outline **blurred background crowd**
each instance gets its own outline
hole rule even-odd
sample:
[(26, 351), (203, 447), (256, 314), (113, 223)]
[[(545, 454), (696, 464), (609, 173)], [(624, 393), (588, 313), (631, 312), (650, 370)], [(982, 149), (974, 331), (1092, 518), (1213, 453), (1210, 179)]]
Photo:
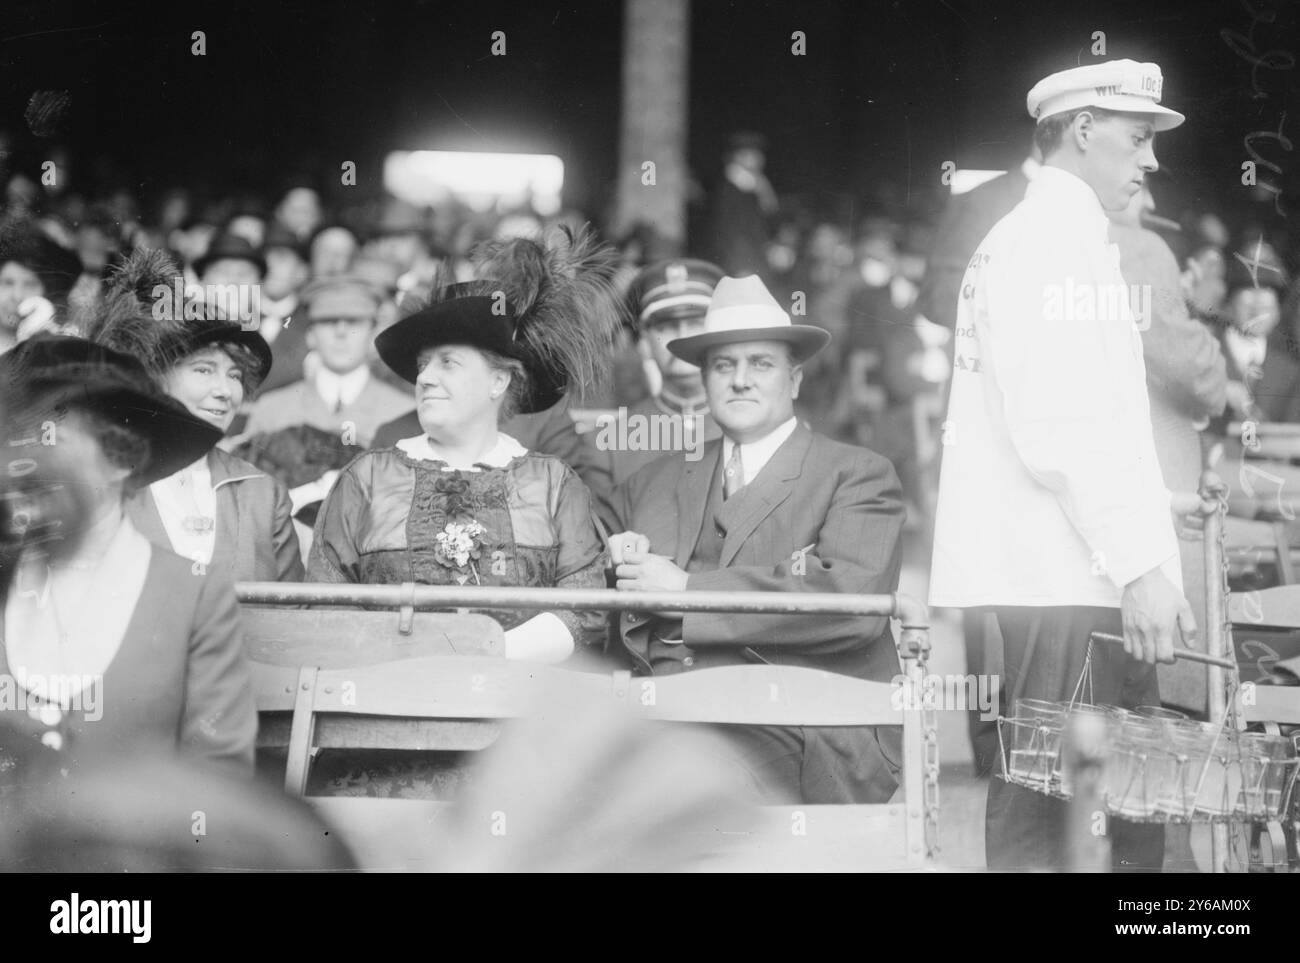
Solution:
[[(411, 387), (377, 356), (374, 340), (441, 285), (475, 279), (477, 253), (494, 243), (587, 225), (616, 251), (615, 287), (625, 300), (607, 390), (506, 419), (502, 430), (574, 467), (601, 509), (621, 469), (603, 463), (593, 439), (602, 418), (619, 409), (699, 412), (701, 385), (662, 346), (685, 322), (661, 317), (654, 335), (637, 284), (667, 259), (690, 260), (703, 277), (757, 275), (793, 321), (829, 331), (832, 347), (807, 361), (795, 413), (816, 432), (879, 452), (896, 467), (906, 507), (902, 590), (923, 596), (950, 378), (971, 361), (953, 351), (962, 276), (985, 233), (1020, 200), (1038, 167), (1023, 94), (1035, 80), (1071, 64), (1122, 57), (1161, 62), (1169, 100), (1190, 122), (1155, 145), (1162, 166), (1134, 207), (1111, 218), (1123, 272), (1147, 321), (1143, 335), (1157, 451), (1170, 489), (1194, 489), (1202, 467), (1217, 465), (1232, 488), (1244, 487), (1251, 425), (1300, 423), (1300, 183), (1286, 118), (1294, 116), (1297, 13), (1261, 5), (1150, 0), (1139, 18), (1120, 0), (1007, 13), (972, 0), (920, 0), (890, 5), (772, 0), (745, 8), (696, 0), (587, 0), (544, 8), (488, 2), (452, 8), (416, 0), (382, 9), (352, 0), (258, 6), (233, 2), (201, 16), (180, 4), (146, 14), (107, 8), (85, 18), (68, 6), (12, 0), (11, 35), (0, 43), (0, 356), (43, 331), (93, 336), (122, 268), (160, 251), (182, 272), (187, 297), (204, 300), (233, 285), (274, 362), (223, 396), (233, 410), (207, 411), (169, 381), (169, 392), (227, 435), (222, 444), (285, 486), (294, 524), (259, 533), (262, 554), (247, 553), (240, 579), (303, 581), (317, 507), (352, 456), (416, 434)], [(1285, 538), (1267, 580), (1259, 574), (1261, 533), (1229, 526), (1234, 588), (1295, 580)], [(216, 513), (161, 488), (156, 534), (216, 559), (213, 530), (163, 532), (163, 515), (208, 522)], [(998, 675), (997, 641), (978, 619), (964, 620), (965, 672)], [(215, 377), (266, 366), (230, 337), (217, 343)], [(1166, 703), (1202, 712), (1206, 688), (1201, 674), (1161, 688)], [(976, 773), (991, 771), (996, 734), (971, 713)], [(1300, 481), (1292, 449), (1262, 466), (1277, 489)], [(290, 517), (280, 500), (244, 485), (259, 518)], [(1185, 584), (1203, 586), (1199, 545), (1182, 543)], [(234, 482), (216, 458), (203, 484), (230, 494)], [(961, 648), (937, 638), (936, 656), (957, 667)], [(278, 431), (278, 449), (250, 447), (249, 439)]]
[[(0, 351), (43, 329), (76, 333), (95, 308), (107, 277), (135, 249), (168, 251), (184, 269), (187, 286), (244, 284), (260, 288), (260, 329), (277, 358), (263, 393), (302, 379), (319, 361), (292, 324), (302, 291), (327, 278), (362, 278), (382, 294), (377, 328), (395, 321), (403, 298), (428, 296), (431, 284), (471, 279), (470, 254), (484, 240), (531, 236), (557, 223), (576, 228), (591, 221), (619, 251), (624, 293), (641, 268), (678, 252), (646, 221), (617, 232), (596, 213), (566, 207), (545, 215), (526, 203), (469, 206), (455, 198), (424, 207), (388, 194), (354, 188), (323, 189), (324, 178), (228, 191), (197, 190), (183, 185), (82, 187), (77, 158), (54, 151), (57, 176), (50, 184), (22, 136), (0, 131), (4, 202), (0, 220)], [(953, 364), (951, 330), (960, 275), (982, 232), (1010, 207), (1026, 175), (1017, 168), (998, 178), (992, 170), (904, 199), (884, 184), (849, 215), (819, 209), (766, 176), (767, 139), (755, 132), (736, 132), (710, 176), (702, 176), (690, 210), (687, 254), (712, 260), (730, 275), (758, 274), (792, 314), (829, 331), (838, 349), (815, 360), (800, 400), (801, 415), (815, 430), (875, 449), (895, 462), (919, 523), (925, 523), (939, 448), (945, 387)], [(1296, 278), (1297, 240), (1287, 221), (1268, 206), (1201, 203), (1160, 209), (1148, 193), (1139, 223), (1161, 235), (1176, 259), (1185, 308), (1220, 343), (1227, 368), (1226, 410), (1198, 423), (1210, 443), (1234, 421), (1300, 421), (1300, 284)], [(633, 405), (660, 390), (656, 369), (628, 320), (609, 396), (574, 400), (577, 411)], [(394, 379), (370, 351), (375, 376)]]

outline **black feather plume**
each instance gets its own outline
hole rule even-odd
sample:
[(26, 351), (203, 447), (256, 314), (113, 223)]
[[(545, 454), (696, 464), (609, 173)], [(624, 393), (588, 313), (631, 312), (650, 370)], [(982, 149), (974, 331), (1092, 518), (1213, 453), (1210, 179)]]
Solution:
[(181, 276), (181, 271), (165, 251), (138, 249), (130, 254), (109, 279), (101, 299), (86, 324), (87, 339), (131, 355), (141, 361), (155, 379), (160, 379), (180, 359), (178, 347), (182, 342), (185, 328), (183, 303), (176, 303), (177, 278)]
[(567, 389), (571, 397), (579, 400), (604, 388), (609, 378), (614, 337), (621, 325), (625, 309), (612, 284), (618, 267), (617, 251), (599, 240), (588, 225), (575, 233), (564, 226), (537, 237), (485, 242), (472, 255), (477, 273), (489, 291), (498, 286), (504, 292), (515, 319), (515, 339), (532, 362), (533, 373)]

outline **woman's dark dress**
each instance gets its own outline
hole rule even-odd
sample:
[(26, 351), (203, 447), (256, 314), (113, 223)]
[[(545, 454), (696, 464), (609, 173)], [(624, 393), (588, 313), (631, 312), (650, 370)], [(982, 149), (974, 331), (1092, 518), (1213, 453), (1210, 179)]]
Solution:
[[(308, 563), (308, 581), (371, 584), (478, 584), (490, 586), (605, 588), (606, 554), (593, 517), (589, 493), (575, 473), (558, 459), (514, 447), (519, 453), (500, 466), (485, 465), (478, 471), (446, 470), (445, 463), (413, 457), (397, 447), (364, 453), (344, 468), (319, 513)], [(371, 752), (363, 768), (346, 753), (322, 753), (314, 770), (309, 793), (435, 798), (446, 796), (463, 775), (461, 768), (429, 753), (395, 753), (380, 762)], [(449, 524), (476, 521), (486, 530), (479, 540), (479, 557), (460, 567), (439, 551), (437, 536)], [(603, 645), (607, 620), (602, 612), (555, 611), (574, 637), (575, 647)], [(508, 630), (535, 616), (536, 611), (486, 612)]]

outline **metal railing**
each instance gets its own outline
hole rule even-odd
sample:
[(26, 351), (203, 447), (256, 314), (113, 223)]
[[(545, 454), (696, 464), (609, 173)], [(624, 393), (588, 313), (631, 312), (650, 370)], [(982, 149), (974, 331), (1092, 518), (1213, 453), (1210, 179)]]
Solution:
[(419, 610), (470, 608), (479, 609), (663, 611), (886, 616), (898, 618), (907, 626), (929, 629), (926, 607), (902, 593), (851, 595), (847, 594), (764, 592), (624, 592), (608, 589), (585, 589), (420, 585), (408, 583), (386, 585), (319, 583), (241, 582), (236, 587), (240, 601), (253, 604), (298, 605), (356, 605), (382, 607), (412, 606)]

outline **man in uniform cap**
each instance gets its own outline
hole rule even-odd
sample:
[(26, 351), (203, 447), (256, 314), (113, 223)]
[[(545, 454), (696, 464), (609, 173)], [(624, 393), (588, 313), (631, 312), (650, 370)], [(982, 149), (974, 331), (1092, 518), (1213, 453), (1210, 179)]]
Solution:
[(597, 447), (609, 453), (615, 486), (667, 452), (698, 451), (702, 444), (720, 437), (720, 431), (708, 410), (700, 370), (696, 365), (674, 355), (668, 348), (668, 342), (702, 333), (704, 320), (715, 286), (724, 275), (721, 269), (708, 261), (676, 258), (646, 267), (635, 278), (631, 290), (632, 308), (638, 320), (641, 355), (660, 385), (656, 393), (629, 408), (619, 410), (614, 421), (601, 424), (595, 434)]
[[(1090, 632), (1123, 635), (1124, 648), (1100, 641), (1091, 646), (1091, 702), (1124, 705), (1159, 704), (1155, 662), (1170, 662), (1177, 632), (1188, 638), (1196, 626), (1182, 589), (1177, 539), (1153, 441), (1141, 336), (1108, 231), (1106, 212), (1123, 210), (1157, 165), (1153, 148), (1155, 133), (1176, 127), (1184, 117), (1160, 104), (1162, 80), (1158, 66), (1122, 60), (1057, 72), (1034, 86), (1026, 101), (1044, 163), (1019, 205), (994, 226), (974, 255), (963, 280), (956, 317), (954, 374), (947, 417), (930, 588), (930, 605), (993, 612), (1004, 641), (1003, 711), (1010, 715), (1018, 698), (1069, 701), (1084, 671)], [(986, 850), (990, 868), (1064, 868), (1065, 802), (995, 778), (990, 782), (986, 818)], [(1160, 868), (1163, 852), (1163, 830), (1112, 819), (1108, 826), (1116, 868)]]
[(306, 333), (307, 346), (317, 357), (316, 370), (306, 377), (280, 389), (265, 393), (253, 404), (245, 432), (250, 435), (306, 424), (339, 435), (348, 444), (366, 447), (379, 426), (407, 410), (411, 404), (408, 395), (374, 377), (370, 369), (370, 348), (383, 295), (369, 284), (350, 276), (337, 276), (317, 281), (303, 290), (296, 320), (309, 326)]
[[(804, 363), (831, 340), (824, 328), (794, 324), (756, 276), (719, 280), (700, 333), (668, 342), (672, 354), (701, 368), (709, 407), (723, 435), (697, 453), (667, 454), (634, 475), (615, 491), (622, 530), (609, 543), (621, 591), (763, 591), (885, 593), (896, 591), (901, 565), (902, 502), (897, 475), (888, 460), (869, 450), (844, 445), (807, 430), (793, 415)], [(644, 675), (666, 675), (716, 666), (772, 663), (811, 667), (888, 683), (900, 672), (889, 618), (794, 615), (687, 614), (685, 618), (624, 612), (618, 623), (619, 648), (633, 670)], [(895, 790), (901, 746), (901, 727), (850, 728), (726, 726), (741, 767), (779, 800), (791, 803), (884, 803)]]

